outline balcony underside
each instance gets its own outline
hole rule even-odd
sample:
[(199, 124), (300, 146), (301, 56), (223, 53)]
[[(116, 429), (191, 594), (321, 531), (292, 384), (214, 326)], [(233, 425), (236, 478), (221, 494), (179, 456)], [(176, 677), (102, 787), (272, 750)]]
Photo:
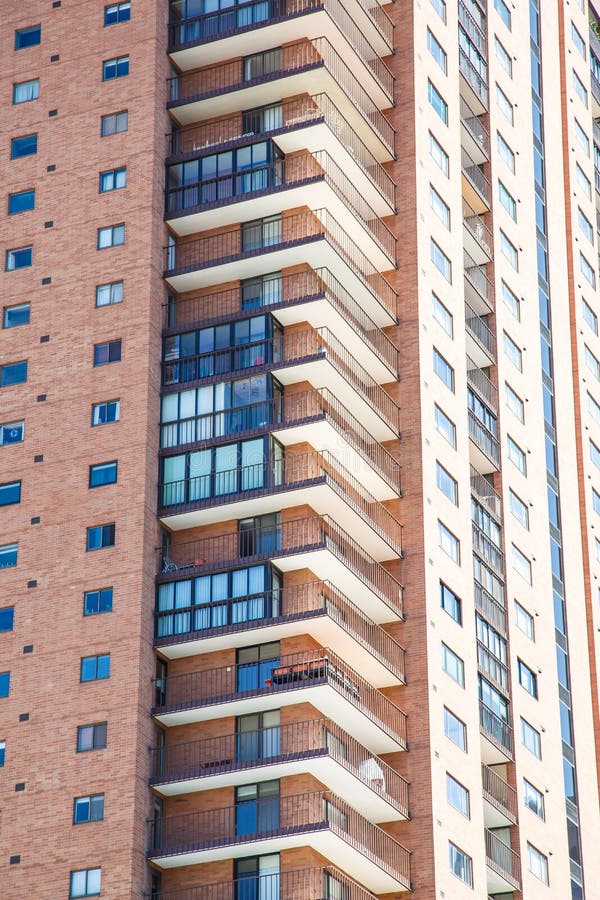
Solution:
[(479, 191), (474, 186), (464, 173), (462, 173), (462, 195), (474, 212), (479, 215), (483, 214), (489, 211), (489, 206), (487, 201)]
[(502, 745), (501, 741), (496, 739), (494, 735), (487, 732), (482, 727), (480, 734), (481, 760), (487, 765), (490, 766), (501, 764), (505, 764), (513, 760), (513, 755), (510, 749)]
[(476, 364), (478, 368), (486, 368), (495, 364), (495, 356), (477, 340), (468, 326), (465, 331), (467, 356)]
[(497, 462), (489, 456), (481, 449), (473, 438), (469, 438), (469, 457), (471, 465), (482, 475), (487, 475), (492, 473), (498, 471), (500, 467), (498, 462)]
[(486, 828), (507, 827), (516, 824), (516, 817), (511, 815), (505, 808), (488, 797), (484, 791), (483, 795), (484, 823)]
[(211, 790), (254, 782), (299, 775), (311, 774), (326, 787), (344, 800), (372, 822), (377, 823), (407, 819), (407, 811), (402, 809), (387, 795), (376, 791), (326, 752), (318, 750), (295, 754), (293, 760), (282, 757), (263, 758), (236, 768), (233, 761), (229, 771), (163, 783), (156, 783), (152, 786), (162, 796), (178, 796), (194, 792)]
[(278, 619), (259, 619), (244, 622), (236, 631), (231, 625), (220, 629), (211, 629), (210, 636), (204, 637), (198, 632), (190, 634), (190, 639), (182, 641), (180, 636), (177, 643), (166, 643), (169, 639), (157, 639), (155, 645), (166, 658), (173, 659), (245, 646), (249, 643), (264, 643), (301, 635), (309, 634), (322, 646), (335, 647), (337, 654), (359, 674), (377, 688), (402, 684), (401, 678), (386, 665), (383, 657), (375, 656), (372, 647), (340, 626), (325, 610), (312, 613), (303, 613)]
[[(285, 98), (305, 94), (326, 93), (337, 107), (363, 142), (379, 162), (388, 162), (394, 159), (392, 150), (382, 138), (377, 130), (356, 104), (343, 89), (323, 63), (316, 63), (289, 74), (282, 72), (281, 76), (258, 83), (243, 84), (187, 102), (183, 101), (174, 101), (169, 104), (170, 113), (180, 125), (187, 125), (213, 118), (234, 114), (242, 110), (275, 103)], [(299, 133), (304, 135), (304, 126)]]
[(511, 876), (510, 873), (502, 871), (501, 867), (492, 867), (488, 861), (486, 865), (486, 870), (487, 892), (491, 894), (511, 892), (519, 888), (519, 881)]
[[(181, 71), (187, 71), (258, 53), (296, 41), (302, 36), (310, 40), (324, 36), (340, 56), (356, 78), (369, 94), (381, 110), (391, 107), (393, 99), (384, 88), (372, 70), (356, 51), (351, 43), (324, 9), (295, 16), (290, 16), (282, 20), (262, 23), (230, 32), (224, 37), (204, 41), (170, 53), (171, 58)], [(379, 42), (382, 54), (389, 55), (389, 49), (381, 38)], [(360, 9), (360, 4), (354, 0), (346, 0), (344, 5)], [(368, 37), (377, 32), (373, 27)]]

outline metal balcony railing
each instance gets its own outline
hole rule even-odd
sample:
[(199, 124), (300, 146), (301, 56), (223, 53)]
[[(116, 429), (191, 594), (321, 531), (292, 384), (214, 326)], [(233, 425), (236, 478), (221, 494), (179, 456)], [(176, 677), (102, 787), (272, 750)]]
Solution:
[(462, 0), (459, 0), (458, 7), (458, 17), (460, 23), (480, 53), (487, 59), (488, 48), (487, 41), (487, 37), (482, 27), (482, 22), (486, 21), (483, 15), (478, 22)]
[(199, 569), (206, 570), (246, 565), (276, 557), (282, 557), (326, 550), (330, 552), (390, 607), (395, 615), (403, 616), (402, 585), (378, 562), (374, 559), (346, 532), (328, 516), (311, 516), (271, 525), (257, 526), (235, 532), (172, 545), (167, 553), (161, 552), (159, 560), (159, 581), (171, 580), (175, 577), (188, 577)]
[[(244, 3), (238, 3), (221, 10), (179, 19), (177, 5), (171, 4), (171, 23), (169, 27), (169, 52), (174, 52), (181, 49), (236, 35), (241, 31), (262, 28), (298, 16), (316, 12), (325, 11), (388, 96), (393, 101), (394, 76), (369, 42), (363, 30), (357, 26), (344, 5), (338, 0), (250, 0)], [(358, 1), (391, 48), (393, 48), (393, 27), (391, 19), (381, 13), (372, 15), (373, 7), (362, 0)]]
[(408, 817), (408, 782), (386, 763), (363, 746), (328, 718), (319, 718), (313, 720), (284, 724), (254, 731), (221, 735), (191, 742), (180, 743), (154, 749), (153, 754), (152, 783), (157, 784), (170, 783), (254, 768), (325, 756), (334, 760), (404, 815)]
[(492, 192), (490, 183), (479, 164), (475, 163), (465, 149), (461, 147), (461, 157), (462, 171), (473, 187), (478, 193), (485, 203), (488, 208), (491, 208)]
[(477, 265), (467, 252), (464, 251), (464, 277), (477, 293), (492, 313), (494, 309), (494, 287), (492, 281), (487, 277), (485, 265)]
[(499, 716), (485, 704), (480, 699), (479, 703), (480, 717), (480, 728), (482, 732), (488, 739), (493, 744), (504, 753), (507, 757), (512, 759), (513, 751), (513, 733), (510, 724)]
[(599, 60), (600, 58), (600, 39), (595, 28), (590, 25), (589, 30), (589, 40), (591, 49)]
[(348, 208), (348, 212), (358, 219), (389, 258), (391, 265), (396, 263), (396, 239), (385, 223), (381, 220), (349, 178), (324, 150), (277, 159), (266, 164), (194, 183), (168, 188), (166, 192), (166, 217), (195, 213), (274, 192), (288, 190), (323, 180)]
[(161, 647), (214, 636), (249, 630), (269, 624), (280, 624), (326, 616), (363, 646), (368, 648), (372, 655), (385, 665), (401, 681), (405, 681), (405, 649), (329, 581), (317, 581), (222, 600), (182, 607), (156, 610), (156, 645)]
[(492, 252), (493, 242), (492, 233), (485, 223), (484, 217), (476, 213), (464, 198), (462, 206), (463, 212), (463, 223), (465, 227), (477, 242), (480, 247), (490, 260), (492, 257)]
[(225, 93), (239, 90), (322, 67), (327, 71), (374, 130), (390, 152), (394, 152), (394, 129), (386, 116), (382, 113), (358, 80), (326, 38), (321, 37), (310, 40), (304, 40), (251, 56), (250, 62), (242, 58), (197, 70), (182, 73), (169, 79), (170, 106), (202, 100)]
[(496, 338), (494, 334), (485, 323), (484, 319), (477, 314), (465, 300), (465, 321), (466, 327), (469, 333), (477, 343), (492, 360), (495, 361), (497, 349), (496, 344)]
[(500, 456), (499, 441), (492, 433), (479, 419), (472, 410), (468, 410), (468, 414), (469, 436), (488, 458), (494, 463), (496, 467), (499, 465)]
[(515, 822), (517, 821), (517, 797), (516, 790), (497, 774), (493, 769), (482, 763), (482, 772), (483, 794), (485, 799), (499, 810), (508, 818)]
[(488, 480), (481, 475), (472, 465), (470, 468), (470, 476), (471, 492), (497, 521), (502, 522), (502, 504), (501, 499)]
[(373, 265), (370, 260), (343, 229), (327, 209), (301, 211), (272, 218), (250, 228), (242, 224), (215, 234), (208, 234), (196, 239), (181, 241), (165, 248), (165, 278), (263, 255), (267, 267), (269, 253), (316, 242), (320, 240), (326, 241), (339, 255), (377, 300), (395, 319), (397, 299), (395, 292), (390, 284)]
[(599, 105), (600, 103), (600, 82), (594, 72), (590, 70), (592, 94), (594, 98)]
[(520, 888), (521, 873), (520, 856), (502, 841), (489, 829), (485, 829), (486, 859), (486, 864), (517, 889)]
[(509, 690), (508, 667), (479, 640), (477, 642), (477, 650), (478, 666), (481, 672), (497, 687), (505, 693)]
[(167, 155), (188, 157), (199, 152), (205, 154), (215, 150), (262, 137), (271, 137), (314, 124), (325, 123), (350, 154), (391, 206), (395, 206), (395, 182), (373, 155), (327, 94), (323, 93), (311, 96), (307, 94), (277, 104), (277, 114), (262, 114), (260, 109), (249, 113), (240, 113), (224, 118), (197, 123), (167, 134)]
[(219, 703), (269, 696), (276, 705), (280, 694), (302, 687), (330, 686), (384, 732), (406, 747), (406, 714), (350, 667), (329, 648), (310, 650), (261, 662), (260, 668), (241, 664), (168, 676), (156, 681), (158, 704), (153, 712), (157, 714), (209, 706)]
[(325, 866), (315, 868), (278, 872), (222, 882), (216, 882), (168, 891), (162, 891), (150, 894), (150, 900), (239, 900), (246, 897), (259, 898), (263, 900), (314, 900), (323, 896), (339, 896), (347, 900), (377, 900), (377, 898), (360, 885), (332, 866)]
[(491, 538), (482, 531), (476, 524), (472, 523), (472, 540), (473, 550), (492, 568), (502, 577), (503, 573), (503, 552), (494, 542)]
[(490, 379), (481, 368), (467, 356), (467, 382), (493, 412), (497, 412), (498, 406), (498, 394), (496, 385)]
[(481, 117), (474, 112), (462, 96), (460, 99), (460, 106), (461, 120), (465, 127), (484, 155), (489, 159), (490, 151), (490, 142), (489, 131), (482, 121)]
[(488, 86), (486, 81), (477, 70), (461, 46), (459, 46), (459, 70), (477, 96), (486, 110), (488, 107)]
[(474, 583), (475, 603), (477, 608), (489, 622), (503, 634), (506, 635), (507, 631), (506, 622), (506, 611), (503, 605), (486, 590), (479, 582), (475, 581)]

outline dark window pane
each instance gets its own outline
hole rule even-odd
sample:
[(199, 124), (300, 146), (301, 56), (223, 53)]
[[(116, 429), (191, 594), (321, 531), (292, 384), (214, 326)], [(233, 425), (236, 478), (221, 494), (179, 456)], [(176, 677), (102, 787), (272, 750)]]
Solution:
[(11, 142), (11, 159), (15, 159), (36, 154), (37, 152), (37, 133), (20, 137), (13, 138)]
[(41, 25), (36, 25), (23, 29), (17, 30), (15, 33), (15, 50), (17, 50), (41, 44)]

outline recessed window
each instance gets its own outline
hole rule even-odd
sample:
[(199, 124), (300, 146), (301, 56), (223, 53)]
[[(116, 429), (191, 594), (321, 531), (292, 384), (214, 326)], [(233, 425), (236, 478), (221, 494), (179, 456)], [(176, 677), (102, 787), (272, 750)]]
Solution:
[(38, 145), (37, 134), (31, 134), (13, 138), (11, 141), (11, 159), (16, 159), (37, 154), (37, 147)]
[(454, 370), (436, 348), (433, 348), (433, 367), (435, 372), (449, 390), (454, 391)]
[(434, 411), (434, 415), (436, 428), (453, 448), (456, 448), (456, 426), (443, 411), (443, 410), (435, 404)]
[(21, 422), (5, 423), (0, 424), (0, 446), (4, 446), (21, 442), (24, 440), (24, 423), (22, 420)]
[(541, 736), (539, 732), (525, 720), (521, 718), (521, 742), (531, 753), (539, 759), (542, 759), (541, 746)]
[(13, 363), (8, 363), (0, 367), (0, 387), (9, 386), (26, 382), (27, 378), (28, 364), (26, 360)]
[(9, 632), (13, 630), (14, 622), (14, 607), (5, 607), (0, 609), (0, 632)]
[(508, 30), (511, 30), (511, 13), (509, 9), (504, 0), (494, 0), (494, 9), (496, 10), (505, 26), (506, 26)]
[(32, 260), (33, 246), (28, 246), (6, 251), (6, 261), (5, 265), (6, 271), (12, 271), (22, 269), (32, 265)]
[(593, 268), (583, 254), (580, 252), (579, 256), (580, 262), (580, 272), (591, 287), (595, 290), (596, 286), (596, 276)]
[(122, 167), (105, 171), (100, 173), (99, 180), (99, 192), (107, 192), (126, 187), (126, 167)]
[(505, 305), (517, 321), (520, 321), (520, 302), (512, 290), (502, 280), (501, 285), (501, 297)]
[(433, 8), (444, 23), (446, 22), (446, 5), (445, 0), (431, 0), (431, 4)]
[(461, 720), (449, 709), (444, 706), (444, 732), (445, 736), (463, 751), (467, 752), (467, 725)]
[(514, 112), (512, 103), (510, 102), (508, 98), (496, 83), (496, 104), (510, 124), (514, 124)]
[(110, 654), (97, 655), (81, 658), (80, 677), (80, 682), (85, 682), (97, 680), (104, 680), (110, 678)]
[(500, 157), (508, 167), (513, 174), (515, 170), (515, 154), (499, 132), (497, 132), (497, 145), (498, 153)]
[(117, 483), (117, 460), (105, 463), (97, 464), (89, 466), (89, 487), (92, 488)]
[(429, 51), (433, 58), (444, 73), (445, 75), (447, 72), (447, 55), (443, 48), (433, 33), (428, 28), (427, 33), (427, 46)]
[(531, 561), (512, 543), (512, 567), (528, 584), (532, 584), (532, 576)]
[(516, 392), (512, 389), (508, 383), (505, 383), (505, 391), (506, 405), (520, 422), (524, 423), (524, 403)]
[(590, 142), (587, 134), (580, 124), (576, 118), (574, 120), (574, 128), (576, 137), (585, 154), (589, 157), (590, 153)]
[(114, 546), (115, 542), (115, 527), (114, 523), (106, 524), (87, 528), (86, 551), (92, 551), (107, 547)]
[(526, 473), (527, 469), (526, 466), (526, 455), (516, 442), (507, 434), (507, 455), (510, 460), (524, 476)]
[(440, 548), (455, 562), (460, 566), (460, 542), (452, 532), (438, 519), (438, 539)]
[(527, 529), (529, 529), (529, 511), (528, 507), (514, 491), (510, 488), (509, 493), (509, 504), (512, 515)]
[(442, 609), (456, 622), (462, 626), (462, 601), (449, 587), (440, 581), (440, 594), (441, 600), (440, 604)]
[(107, 744), (107, 722), (103, 722), (79, 726), (77, 730), (77, 752), (85, 752), (93, 750), (106, 748)]
[(450, 259), (446, 255), (435, 241), (431, 238), (430, 245), (430, 250), (431, 260), (438, 270), (449, 283), (452, 283), (452, 268)]
[(454, 505), (458, 505), (458, 486), (457, 482), (443, 466), (436, 460), (436, 483), (438, 488)]
[(429, 102), (444, 124), (448, 124), (448, 105), (433, 83), (428, 79), (428, 96)]
[(585, 61), (586, 57), (586, 45), (584, 40), (578, 30), (575, 26), (573, 22), (571, 22), (571, 34), (574, 45)]
[(583, 104), (587, 108), (588, 106), (588, 94), (587, 90), (581, 80), (576, 73), (575, 70), (572, 70), (572, 81), (574, 90), (577, 95)]
[(584, 320), (590, 329), (597, 335), (598, 333), (598, 320), (597, 316), (586, 301), (582, 299), (582, 315)]
[(103, 249), (115, 246), (123, 245), (125, 241), (125, 225), (123, 224), (116, 225), (97, 229), (97, 249)]
[(587, 407), (588, 411), (596, 423), (600, 424), (600, 406), (591, 394), (587, 391)]
[(576, 165), (576, 178), (578, 183), (588, 200), (591, 200), (591, 183), (578, 163)]
[(547, 857), (531, 844), (527, 841), (527, 849), (528, 869), (533, 875), (545, 884), (549, 884), (548, 867), (548, 861)]
[(96, 306), (99, 307), (116, 304), (122, 302), (124, 298), (124, 281), (117, 281), (109, 283), (96, 286)]
[(592, 489), (592, 504), (594, 512), (598, 515), (600, 515), (600, 494), (594, 489)]
[(25, 303), (3, 308), (3, 328), (10, 328), (28, 324), (30, 320), (30, 303)]
[(106, 6), (104, 7), (104, 26), (108, 26), (130, 20), (131, 15), (130, 2), (123, 2)]
[(524, 794), (524, 804), (542, 820), (545, 818), (544, 803), (544, 795), (528, 781), (523, 778)]
[(512, 78), (512, 59), (498, 38), (495, 35), (494, 42), (495, 55), (502, 67), (508, 76)]
[(430, 204), (433, 211), (447, 229), (450, 229), (450, 208), (435, 189), (430, 184)]
[(582, 232), (588, 241), (593, 245), (593, 228), (591, 224), (580, 208), (578, 206), (578, 221), (579, 227)]
[(35, 189), (31, 189), (25, 191), (9, 194), (8, 201), (8, 214), (12, 215), (35, 209)]
[(517, 220), (516, 207), (516, 202), (514, 198), (510, 193), (503, 183), (499, 179), (498, 184), (498, 195), (500, 202), (511, 218), (515, 221)]
[(0, 569), (16, 566), (18, 561), (18, 543), (9, 544), (0, 546)]
[(10, 672), (0, 672), (0, 698), (4, 698), (9, 696), (10, 690)]
[(522, 605), (515, 601), (515, 623), (518, 628), (532, 640), (534, 640), (534, 621), (533, 617)]
[(103, 820), (104, 816), (104, 795), (101, 794), (79, 797), (74, 799), (73, 824), (79, 824)]
[(21, 497), (21, 480), (0, 484), (0, 506), (6, 506), (20, 503)]
[(442, 643), (442, 665), (443, 671), (449, 675), (457, 684), (464, 688), (464, 661), (458, 656), (444, 643)]
[(466, 853), (449, 840), (448, 844), (449, 850), (449, 862), (450, 870), (455, 876), (468, 885), (472, 887), (473, 882), (472, 859)]
[(118, 421), (120, 416), (120, 400), (113, 400), (94, 404), (92, 406), (92, 418), (91, 425), (94, 427)]
[(587, 346), (588, 345), (584, 345), (584, 357), (585, 365), (598, 381), (600, 379), (600, 362)]
[(84, 592), (83, 615), (86, 616), (99, 614), (112, 611), (113, 601), (113, 588), (109, 587), (92, 591)]
[(596, 467), (596, 468), (600, 469), (600, 450), (593, 441), (589, 440), (589, 448), (590, 458), (592, 462)]
[(110, 59), (103, 62), (102, 75), (102, 80), (105, 81), (127, 76), (129, 73), (129, 56), (123, 56), (116, 58)]
[(446, 773), (446, 784), (447, 802), (465, 817), (470, 819), (470, 799), (468, 790), (448, 773)]
[(5, 761), (6, 743), (5, 741), (0, 741), (0, 767), (3, 767), (5, 765)]
[(70, 877), (70, 892), (69, 896), (70, 900), (77, 898), (96, 896), (100, 894), (101, 890), (101, 868), (89, 869), (72, 871)]
[(41, 24), (36, 25), (21, 29), (15, 31), (15, 50), (23, 49), (29, 47), (41, 44)]
[(448, 335), (452, 338), (453, 336), (453, 316), (443, 303), (439, 299), (432, 291), (432, 301), (433, 317)]
[(121, 360), (121, 339), (94, 345), (93, 364), (96, 367), (116, 362)]
[(19, 83), (13, 85), (13, 104), (18, 104), (35, 100), (39, 97), (39, 78)]
[(515, 270), (518, 270), (518, 253), (517, 249), (508, 238), (504, 232), (500, 229), (500, 249), (502, 253)]
[(449, 157), (444, 149), (431, 132), (429, 132), (429, 152), (431, 156), (445, 176), (448, 177), (449, 173)]
[(537, 676), (522, 660), (518, 660), (518, 680), (520, 685), (532, 696), (536, 699), (538, 698)]
[(101, 121), (101, 137), (108, 136), (113, 134), (127, 132), (128, 128), (128, 111), (122, 111), (117, 113), (109, 114), (102, 116)]

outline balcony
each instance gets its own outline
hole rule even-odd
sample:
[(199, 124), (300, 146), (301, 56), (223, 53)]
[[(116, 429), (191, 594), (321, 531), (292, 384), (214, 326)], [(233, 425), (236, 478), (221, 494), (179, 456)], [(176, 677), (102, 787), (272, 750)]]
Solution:
[(461, 146), (461, 154), (463, 181), (463, 190), (464, 198), (476, 214), (481, 214), (491, 210), (492, 194), (490, 182), (484, 174), (482, 164), (477, 164), (469, 155), (465, 149)]
[(473, 310), (479, 315), (486, 315), (494, 312), (494, 287), (492, 281), (487, 277), (485, 265), (477, 265), (470, 255), (465, 250), (464, 255), (464, 276), (465, 298)]
[(479, 115), (486, 113), (489, 107), (488, 90), (487, 80), (482, 76), (473, 64), (461, 46), (459, 46), (459, 71), (462, 78), (461, 86), (462, 92), (466, 92), (469, 104), (476, 112)]
[(473, 550), (489, 567), (493, 569), (500, 578), (503, 578), (504, 567), (503, 569), (504, 561), (503, 552), (487, 534), (474, 523), (472, 523), (472, 542)]
[(484, 17), (482, 16), (479, 23), (463, 1), (459, 0), (458, 7), (458, 18), (462, 27), (480, 53), (487, 59), (488, 52), (487, 37), (482, 27)]
[(515, 789), (511, 786), (492, 769), (486, 765), (482, 764), (483, 797), (485, 802), (484, 813), (486, 826), (490, 828), (506, 826), (517, 823), (517, 797)]
[(480, 716), (480, 731), (486, 741), (482, 743), (482, 757), (484, 762), (491, 765), (505, 762), (513, 759), (513, 732), (510, 724), (499, 716), (480, 700), (479, 704)]
[(259, 526), (190, 542), (172, 544), (168, 553), (161, 556), (158, 580), (161, 582), (191, 576), (216, 569), (250, 565), (261, 561), (272, 560), (282, 572), (309, 568), (319, 581), (330, 579), (354, 602), (358, 601), (365, 613), (377, 623), (389, 622), (403, 617), (402, 585), (359, 544), (335, 522), (328, 517), (310, 516), (280, 523), (276, 526)]
[(262, 276), (267, 272), (280, 271), (289, 267), (309, 265), (312, 269), (327, 268), (378, 324), (397, 324), (397, 296), (389, 283), (326, 208), (284, 214), (257, 222), (247, 222), (230, 229), (191, 240), (181, 241), (166, 248), (164, 277), (176, 292), (185, 292), (203, 288), (211, 285)]
[(264, 52), (228, 61), (219, 65), (182, 73), (170, 79), (170, 95), (169, 110), (179, 124), (183, 125), (236, 113), (243, 109), (251, 109), (279, 102), (284, 97), (298, 97), (308, 94), (326, 94), (346, 118), (359, 137), (379, 161), (388, 161), (394, 158), (394, 129), (364, 87), (325, 37), (318, 37), (311, 41), (304, 39), (281, 47), (273, 46)]
[(345, 801), (359, 808), (371, 822), (384, 822), (408, 818), (408, 784), (398, 773), (331, 721), (322, 719), (284, 724), (257, 731), (222, 735), (192, 742), (174, 744), (154, 750), (152, 786), (162, 796), (174, 796), (246, 783), (309, 773)]
[(591, 89), (592, 99), (592, 114), (595, 118), (600, 115), (600, 81), (597, 77), (594, 72), (590, 70)]
[(271, 432), (282, 445), (291, 445), (309, 441), (318, 451), (333, 448), (331, 452), (345, 459), (347, 468), (354, 472), (360, 471), (362, 484), (379, 501), (398, 497), (401, 493), (401, 468), (398, 462), (337, 399), (327, 388), (314, 390), (286, 392), (283, 396), (243, 406), (172, 421), (164, 421), (161, 425), (161, 448), (193, 449), (206, 446), (210, 443), (223, 443), (235, 436), (244, 437)]
[(488, 129), (484, 124), (481, 117), (469, 105), (462, 96), (460, 102), (461, 124), (461, 141), (471, 159), (479, 166), (490, 160), (490, 141)]
[(309, 39), (325, 37), (382, 109), (393, 105), (394, 76), (380, 57), (393, 52), (393, 25), (389, 18), (378, 5), (370, 6), (363, 0), (348, 0), (343, 4), (337, 0), (250, 0), (221, 10), (190, 17), (179, 15), (175, 5), (171, 5), (172, 16), (169, 31), (169, 53), (180, 70), (188, 70), (247, 55), (250, 48), (254, 54), (297, 40), (299, 33)]
[(489, 681), (503, 693), (508, 694), (509, 690), (509, 686), (508, 669), (505, 663), (487, 648), (479, 639), (477, 642), (477, 649), (478, 669)]
[(337, 796), (326, 791), (316, 791), (299, 795), (275, 797), (221, 809), (184, 814), (166, 818), (153, 824), (153, 837), (148, 857), (161, 868), (191, 865), (210, 861), (283, 851), (295, 847), (311, 847), (320, 854), (336, 861), (351, 878), (360, 878), (362, 883), (377, 894), (410, 890), (410, 855), (407, 850), (376, 825), (370, 822)]
[(472, 360), (467, 357), (467, 384), (476, 392), (487, 408), (496, 413), (498, 409), (498, 395), (497, 388), (484, 371), (475, 364)]
[(360, 674), (378, 688), (405, 683), (405, 649), (330, 582), (322, 581), (298, 585), (191, 606), (161, 609), (160, 600), (156, 614), (156, 645), (164, 657), (172, 659), (244, 646), (250, 641), (265, 643), (308, 633), (323, 646), (335, 645), (339, 654)]
[(481, 317), (465, 301), (465, 321), (467, 336), (467, 346), (468, 354), (477, 368), (487, 368), (496, 363), (496, 337), (486, 324), (485, 319)]
[(503, 605), (486, 590), (479, 582), (474, 581), (475, 602), (476, 608), (494, 627), (504, 635), (507, 635), (506, 616), (506, 611)]
[(520, 890), (521, 871), (519, 855), (515, 852), (494, 834), (490, 829), (486, 828), (485, 832), (487, 879), (487, 890), (493, 893), (503, 891)]
[(350, 238), (362, 246), (376, 268), (386, 270), (395, 267), (396, 241), (392, 233), (371, 207), (352, 182), (326, 151), (319, 150), (314, 153), (302, 153), (210, 179), (169, 188), (166, 194), (166, 219), (177, 236), (185, 236), (246, 220), (266, 218), (280, 213), (283, 208), (317, 207), (322, 203), (333, 216), (344, 221)]
[(468, 414), (469, 438), (471, 439), (470, 450), (471, 465), (482, 475), (489, 474), (500, 469), (500, 451), (498, 439), (476, 415), (470, 408)]
[(153, 711), (158, 721), (168, 727), (287, 706), (310, 703), (376, 754), (406, 750), (406, 715), (384, 695), (352, 669), (329, 648), (310, 650), (261, 662), (260, 666), (236, 665), (169, 676), (160, 682), (161, 702)]
[(484, 215), (477, 215), (465, 199), (463, 200), (464, 247), (476, 265), (483, 265), (492, 260), (493, 241), (491, 232), (485, 223)]

